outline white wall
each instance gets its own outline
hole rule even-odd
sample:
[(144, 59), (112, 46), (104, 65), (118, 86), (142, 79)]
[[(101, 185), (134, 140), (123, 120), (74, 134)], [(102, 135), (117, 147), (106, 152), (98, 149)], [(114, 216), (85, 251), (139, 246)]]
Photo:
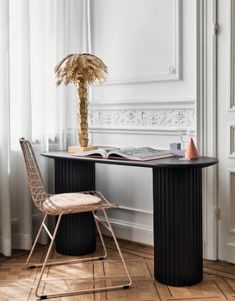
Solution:
[[(178, 0), (128, 0), (124, 2), (111, 0), (91, 0), (90, 6), (91, 28), (91, 51), (104, 60), (109, 70), (109, 79), (106, 85), (93, 87), (90, 104), (90, 129), (93, 145), (130, 146), (140, 146), (147, 145), (160, 148), (168, 148), (170, 142), (178, 142), (177, 128), (195, 130), (196, 69), (196, 0)], [(111, 213), (113, 223), (119, 237), (130, 239), (145, 243), (152, 243), (152, 213), (153, 207), (152, 190), (152, 175), (150, 169), (131, 167), (105, 166), (99, 165), (97, 169), (97, 189), (102, 191), (110, 200), (128, 208), (119, 209)]]

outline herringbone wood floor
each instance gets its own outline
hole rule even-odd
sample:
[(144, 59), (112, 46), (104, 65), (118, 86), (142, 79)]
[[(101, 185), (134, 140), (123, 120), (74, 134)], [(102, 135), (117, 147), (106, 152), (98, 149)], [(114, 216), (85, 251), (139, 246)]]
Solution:
[[(181, 288), (177, 287), (164, 286), (153, 279), (153, 248), (125, 241), (119, 241), (134, 281), (133, 287), (128, 290), (119, 290), (115, 291), (61, 298), (55, 300), (78, 301), (102, 301), (106, 300), (117, 301), (150, 301), (155, 300), (164, 301), (168, 300), (203, 301), (235, 300), (235, 265), (219, 262), (204, 261), (204, 280), (200, 283), (194, 286)], [(71, 291), (75, 289), (96, 286), (113, 283), (123, 283), (125, 276), (114, 246), (110, 239), (106, 238), (109, 256), (109, 260), (95, 262), (53, 267), (48, 268), (45, 277), (47, 284), (42, 285), (42, 289), (45, 293), (51, 293), (58, 292), (58, 290)], [(12, 258), (0, 257), (0, 301), (15, 300), (19, 301), (36, 300), (34, 293), (35, 284), (39, 271), (38, 269), (33, 269), (27, 270), (25, 267), (25, 262), (28, 252), (16, 252)], [(45, 254), (46, 247), (38, 247), (33, 258), (34, 261), (42, 261)], [(52, 259), (65, 258), (54, 251), (52, 255)], [(99, 243), (96, 253), (102, 252)]]

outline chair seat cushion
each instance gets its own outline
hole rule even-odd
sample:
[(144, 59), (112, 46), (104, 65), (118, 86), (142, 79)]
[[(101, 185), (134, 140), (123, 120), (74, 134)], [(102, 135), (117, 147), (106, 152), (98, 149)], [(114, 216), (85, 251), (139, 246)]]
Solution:
[(75, 208), (81, 206), (89, 206), (101, 203), (102, 202), (101, 198), (98, 197), (93, 195), (80, 193), (65, 193), (63, 194), (57, 194), (50, 197), (50, 201), (51, 201), (58, 207), (62, 209), (70, 209)]

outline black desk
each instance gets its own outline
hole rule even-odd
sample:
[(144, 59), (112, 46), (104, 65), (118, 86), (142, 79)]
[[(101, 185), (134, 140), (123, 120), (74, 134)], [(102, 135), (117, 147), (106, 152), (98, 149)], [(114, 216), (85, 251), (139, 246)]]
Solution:
[[(203, 276), (202, 247), (202, 168), (215, 164), (219, 161), (215, 158), (205, 157), (192, 161), (183, 161), (176, 158), (172, 158), (142, 162), (122, 160), (103, 159), (91, 158), (81, 158), (69, 155), (67, 152), (49, 152), (41, 155), (54, 159), (55, 163), (55, 193), (70, 192), (95, 189), (95, 163), (144, 167), (153, 169), (153, 189), (154, 211), (154, 270), (155, 278), (162, 283), (175, 286), (182, 286), (191, 285), (200, 282)], [(96, 247), (96, 243), (95, 226), (92, 214), (88, 213), (81, 213), (64, 216), (59, 229), (56, 242), (56, 248), (59, 253), (70, 255), (81, 255), (94, 251)]]

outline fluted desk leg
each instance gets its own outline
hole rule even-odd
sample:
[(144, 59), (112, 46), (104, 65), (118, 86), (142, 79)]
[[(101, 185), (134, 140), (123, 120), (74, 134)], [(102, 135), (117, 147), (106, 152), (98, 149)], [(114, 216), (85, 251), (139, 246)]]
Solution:
[(153, 175), (154, 211), (154, 273), (156, 280), (164, 284), (175, 286), (188, 286), (200, 282), (203, 276), (202, 241), (202, 172), (201, 168), (193, 167), (187, 167), (185, 168), (153, 168)]
[[(63, 215), (56, 239), (56, 252), (66, 255), (82, 255), (93, 252), (96, 248), (96, 239), (95, 224), (92, 213), (88, 212), (83, 213)], [(55, 159), (55, 193), (76, 192), (95, 189), (95, 163), (73, 160), (59, 159)]]

